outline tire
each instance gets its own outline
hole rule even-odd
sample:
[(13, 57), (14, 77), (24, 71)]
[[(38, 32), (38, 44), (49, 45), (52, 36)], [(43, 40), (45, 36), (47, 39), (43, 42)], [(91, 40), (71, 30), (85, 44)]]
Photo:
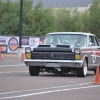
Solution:
[(38, 70), (40, 69), (32, 66), (29, 66), (29, 72), (30, 76), (38, 76), (40, 71)]
[(94, 74), (96, 74), (96, 70), (94, 70)]
[(64, 73), (62, 72), (54, 72), (54, 74), (60, 74), (60, 75)]
[(85, 58), (82, 68), (78, 68), (77, 71), (77, 76), (80, 77), (85, 77), (87, 74), (87, 67), (88, 67), (86, 59)]

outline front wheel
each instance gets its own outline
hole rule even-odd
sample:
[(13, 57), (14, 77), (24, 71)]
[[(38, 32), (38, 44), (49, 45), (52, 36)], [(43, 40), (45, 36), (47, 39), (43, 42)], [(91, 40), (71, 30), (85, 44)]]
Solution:
[(40, 69), (32, 66), (29, 66), (29, 74), (32, 76), (38, 76), (40, 71), (38, 70)]
[(96, 74), (96, 70), (94, 70), (94, 74)]
[(54, 74), (63, 74), (63, 72), (54, 72)]
[(80, 77), (85, 77), (87, 74), (87, 67), (88, 67), (86, 59), (85, 58), (82, 68), (78, 68), (77, 71), (77, 76)]

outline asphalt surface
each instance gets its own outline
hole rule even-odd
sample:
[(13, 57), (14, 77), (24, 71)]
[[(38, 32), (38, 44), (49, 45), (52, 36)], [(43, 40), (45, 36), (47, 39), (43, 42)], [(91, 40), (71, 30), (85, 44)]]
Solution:
[(72, 73), (61, 75), (57, 75), (50, 73), (40, 73), (40, 75), (38, 76), (30, 76), (28, 71), (28, 67), (25, 66), (24, 62), (21, 62), (21, 59), (16, 57), (12, 57), (8, 56), (10, 57), (3, 57), (1, 61), (0, 59), (0, 100), (100, 100), (100, 85), (93, 84), (95, 76), (94, 73), (95, 72), (89, 71), (86, 77), (84, 78), (80, 78), (75, 75), (77, 74), (70, 74)]

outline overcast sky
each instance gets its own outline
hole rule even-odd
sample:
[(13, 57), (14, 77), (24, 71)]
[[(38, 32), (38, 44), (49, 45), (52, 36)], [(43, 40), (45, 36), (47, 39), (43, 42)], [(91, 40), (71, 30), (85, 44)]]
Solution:
[[(34, 5), (36, 5), (40, 2), (38, 1), (42, 1), (42, 2), (45, 8), (46, 7), (52, 7), (56, 8), (61, 7), (86, 7), (90, 4), (91, 4), (93, 0), (32, 0), (34, 1)], [(14, 1), (21, 1), (19, 0), (11, 0)], [(23, 1), (24, 3), (24, 0)]]

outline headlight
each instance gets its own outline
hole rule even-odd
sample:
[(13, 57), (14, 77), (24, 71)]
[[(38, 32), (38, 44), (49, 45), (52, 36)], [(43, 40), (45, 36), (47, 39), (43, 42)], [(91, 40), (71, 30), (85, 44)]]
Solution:
[(31, 52), (31, 48), (30, 47), (26, 47), (25, 50), (26, 53), (30, 53)]
[(80, 49), (75, 49), (75, 54), (79, 54), (80, 53)]

